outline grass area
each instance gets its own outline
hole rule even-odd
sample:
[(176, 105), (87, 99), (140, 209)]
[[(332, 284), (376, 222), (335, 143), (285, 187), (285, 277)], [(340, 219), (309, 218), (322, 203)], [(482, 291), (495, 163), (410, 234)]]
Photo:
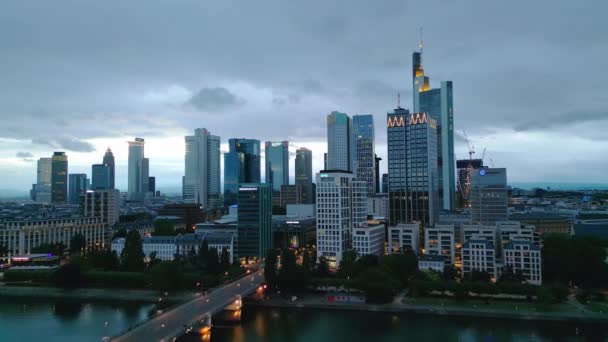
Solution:
[(455, 309), (466, 309), (493, 310), (509, 312), (525, 312), (527, 311), (531, 313), (536, 312), (576, 312), (576, 308), (566, 303), (546, 305), (548, 304), (531, 303), (524, 301), (502, 300), (490, 300), (487, 302), (482, 299), (472, 299), (458, 300), (447, 298), (434, 298), (430, 297), (418, 298), (408, 298), (404, 299), (403, 303), (411, 305), (422, 305), (443, 307)]
[(591, 302), (590, 304), (586, 305), (586, 309), (596, 313), (599, 313), (608, 314), (608, 303), (606, 302)]

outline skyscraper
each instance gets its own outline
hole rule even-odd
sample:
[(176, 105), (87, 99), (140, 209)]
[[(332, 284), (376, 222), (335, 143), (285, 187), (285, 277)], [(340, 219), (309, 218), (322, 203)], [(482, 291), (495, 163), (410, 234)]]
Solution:
[(382, 176), (382, 193), (387, 194), (388, 194), (389, 184), (389, 177), (388, 173), (383, 173)]
[(353, 165), (353, 151), (352, 124), (352, 120), (347, 114), (334, 111), (327, 116), (327, 137), (328, 141), (327, 164), (326, 170), (337, 170), (350, 171), (354, 170)]
[(67, 155), (63, 152), (54, 152), (52, 157), (51, 186), (51, 203), (66, 203), (68, 197), (68, 193), (67, 189), (68, 185), (68, 162)]
[(149, 194), (149, 159), (147, 158), (143, 158), (142, 163), (142, 198), (145, 199)]
[(265, 182), (271, 184), (272, 184), (273, 191), (280, 191), (282, 185), (289, 185), (289, 145), (288, 141), (276, 142), (271, 142), (267, 141), (265, 144), (265, 155), (266, 163), (265, 171), (266, 175)]
[(260, 183), (260, 141), (253, 139), (233, 138), (229, 140), (229, 152), (224, 154), (224, 205), (229, 206), (237, 203), (237, 196), (239, 184), (244, 183)]
[(413, 112), (427, 112), (437, 123), (437, 147), (438, 169), (438, 189), (442, 208), (446, 210), (455, 210), (455, 161), (453, 127), (453, 87), (451, 81), (442, 81), (440, 88), (430, 88), (429, 78), (425, 76), (422, 64), (422, 51), (414, 52), (412, 57), (413, 61), (412, 75), (413, 79)]
[(473, 224), (490, 225), (494, 225), (499, 221), (503, 221), (508, 220), (508, 205), (507, 182), (506, 168), (490, 168), (484, 167), (473, 171), (470, 175), (470, 191), (471, 213), (471, 220)]
[(380, 193), (381, 192), (380, 179), (381, 176), (380, 171), (380, 161), (383, 159), (375, 155), (374, 162), (375, 160), (375, 191), (376, 193)]
[(92, 171), (91, 175), (92, 180), (91, 184), (92, 190), (112, 189), (111, 184), (112, 184), (111, 179), (111, 170), (109, 165), (105, 164), (93, 164), (92, 167)]
[(33, 185), (31, 193), (31, 199), (34, 201), (44, 203), (50, 203), (51, 201), (52, 168), (52, 158), (40, 158), (37, 162), (37, 183)]
[(149, 193), (152, 195), (150, 196), (154, 196), (156, 191), (156, 178), (152, 176), (148, 177), (148, 193)]
[(354, 159), (353, 163), (356, 167), (356, 178), (366, 183), (366, 192), (368, 196), (372, 196), (376, 193), (375, 186), (375, 135), (373, 117), (370, 113), (365, 115), (354, 115), (352, 119), (353, 129), (353, 142), (352, 146), (354, 151)]
[(237, 198), (238, 202), (237, 235), (238, 236), (236, 249), (238, 258), (264, 258), (267, 252), (272, 246), (272, 189), (270, 184), (252, 183), (239, 184)]
[(183, 198), (186, 203), (199, 203), (204, 209), (218, 207), (221, 205), (220, 200), (220, 137), (213, 135), (205, 128), (200, 128), (195, 130), (195, 135), (185, 137), (186, 150), (185, 159), (185, 172), (183, 188)]
[[(144, 165), (144, 139), (140, 138), (135, 138), (135, 141), (128, 142), (129, 146), (128, 167), (128, 200), (133, 201), (142, 201), (144, 198), (147, 191), (147, 185), (144, 189), (144, 184), (147, 183), (148, 171), (143, 168), (147, 165)], [(144, 180), (144, 175), (145, 177), (145, 183)]]
[(302, 197), (306, 199), (306, 203), (314, 203), (313, 192), (312, 165), (312, 151), (306, 148), (300, 148), (296, 151), (295, 166), (295, 184), (300, 187), (303, 193), (304, 193)]
[(476, 169), (483, 167), (483, 159), (467, 159), (465, 160), (457, 160), (457, 194), (457, 202), (459, 208), (466, 208), (470, 207), (470, 178), (471, 172)]
[(317, 212), (317, 258), (325, 257), (332, 268), (338, 267), (342, 259), (343, 253), (352, 248), (352, 232), (354, 228), (366, 226), (367, 222), (367, 196), (364, 182), (356, 180), (354, 174), (348, 171), (323, 170), (316, 176), (317, 192), (316, 208)]
[(425, 113), (411, 113), (407, 110), (398, 107), (393, 113), (387, 113), (387, 120), (389, 192), (389, 224), (393, 226), (402, 223), (420, 222), (424, 227), (433, 225), (438, 215), (438, 196), (437, 191), (436, 122)]
[(109, 179), (110, 177), (109, 189), (114, 189), (115, 187), (115, 163), (114, 156), (110, 148), (108, 147), (104, 155), (103, 160), (103, 164), (108, 166), (109, 170)]
[(69, 181), (68, 186), (69, 190), (68, 195), (68, 199), (70, 204), (79, 204), (80, 200), (80, 195), (87, 191), (87, 175), (81, 173), (79, 174), (69, 174)]

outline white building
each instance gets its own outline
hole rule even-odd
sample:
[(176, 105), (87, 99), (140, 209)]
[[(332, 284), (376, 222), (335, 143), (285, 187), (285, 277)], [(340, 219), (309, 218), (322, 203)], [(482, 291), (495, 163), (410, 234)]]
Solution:
[(426, 271), (428, 270), (443, 273), (446, 264), (445, 257), (438, 255), (423, 255), (418, 258), (418, 269), (421, 271)]
[(419, 254), (420, 246), (420, 225), (417, 223), (411, 223), (407, 224), (399, 224), (396, 226), (389, 227), (388, 253), (390, 254), (399, 253), (408, 250), (412, 251), (416, 254)]
[(531, 241), (521, 240), (512, 240), (503, 247), (503, 262), (505, 267), (511, 267), (514, 272), (521, 272), (527, 280), (528, 283), (538, 285), (542, 285), (542, 266), (541, 251), (540, 247), (535, 244)]
[(540, 237), (536, 232), (536, 228), (532, 225), (524, 225), (517, 221), (502, 221), (496, 223), (498, 238), (501, 242), (500, 247), (504, 247), (509, 241), (516, 240), (524, 240), (531, 241), (537, 244), (541, 243), (540, 242)]
[(468, 276), (475, 270), (488, 272), (493, 279), (497, 277), (495, 248), (493, 243), (489, 240), (482, 237), (475, 237), (466, 241), (462, 247), (462, 272), (464, 277)]
[(463, 244), (469, 240), (474, 237), (480, 238), (484, 238), (490, 241), (494, 246), (496, 242), (496, 237), (497, 233), (495, 224), (491, 226), (475, 225), (462, 225), (462, 236), (461, 240)]
[(352, 234), (354, 228), (366, 226), (367, 222), (366, 217), (367, 205), (364, 181), (356, 181), (354, 176), (351, 172), (330, 170), (331, 171), (322, 171), (316, 176), (317, 184), (317, 254), (318, 258), (325, 257), (331, 267), (336, 268), (341, 261), (343, 253), (352, 248)]
[(385, 255), (384, 254), (385, 229), (383, 224), (364, 227), (357, 227), (353, 229), (352, 244), (352, 248), (356, 251), (358, 255), (366, 255), (373, 254), (379, 256)]
[(186, 203), (199, 203), (205, 208), (212, 208), (220, 206), (220, 194), (221, 190), (220, 181), (220, 137), (212, 135), (206, 128), (195, 129), (195, 136), (185, 136), (185, 175), (183, 179), (183, 198)]
[(446, 264), (450, 265), (455, 263), (455, 229), (453, 225), (443, 225), (437, 224), (432, 228), (425, 228), (424, 232), (425, 236), (425, 254), (430, 255), (438, 255), (443, 257)]
[(106, 242), (107, 225), (99, 218), (79, 217), (75, 218), (44, 219), (28, 221), (12, 221), (0, 223), (0, 244), (7, 247), (9, 256), (31, 254), (31, 249), (39, 246), (42, 244), (54, 244), (61, 243), (69, 248), (71, 238), (76, 234), (82, 234), (86, 240), (86, 244), (88, 248), (97, 247), (104, 247)]
[(378, 194), (372, 197), (368, 197), (367, 201), (368, 205), (368, 209), (367, 213), (372, 216), (376, 218), (389, 218), (389, 209), (388, 194)]
[(133, 201), (139, 201), (143, 200), (148, 189), (143, 186), (148, 183), (148, 172), (146, 163), (144, 160), (144, 147), (145, 143), (143, 138), (135, 138), (135, 141), (128, 141), (129, 148), (128, 159), (128, 200)]
[(103, 190), (89, 190), (81, 195), (80, 203), (82, 211), (82, 215), (85, 217), (99, 217), (110, 228), (119, 221), (120, 209), (119, 210), (120, 195), (119, 191), (114, 189), (105, 189)]

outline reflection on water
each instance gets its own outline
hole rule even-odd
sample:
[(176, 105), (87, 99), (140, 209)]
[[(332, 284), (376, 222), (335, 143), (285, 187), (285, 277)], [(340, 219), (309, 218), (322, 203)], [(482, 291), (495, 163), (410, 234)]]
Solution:
[(63, 320), (74, 320), (78, 318), (84, 306), (82, 303), (66, 301), (56, 301), (53, 307), (55, 316)]
[[(233, 326), (219, 325), (214, 321), (211, 337), (212, 342), (256, 342), (260, 341), (279, 342), (285, 341), (296, 342), (372, 341), (376, 342), (411, 341), (538, 341), (608, 341), (608, 326), (596, 325), (554, 323), (457, 317), (448, 317), (425, 315), (329, 311), (313, 310), (254, 308), (247, 307), (243, 308), (241, 324)], [(201, 341), (198, 333), (178, 339), (179, 342)]]

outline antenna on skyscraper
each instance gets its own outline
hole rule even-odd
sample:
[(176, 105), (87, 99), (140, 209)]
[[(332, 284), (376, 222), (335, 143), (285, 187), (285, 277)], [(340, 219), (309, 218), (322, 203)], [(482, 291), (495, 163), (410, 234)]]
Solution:
[(419, 30), (419, 51), (422, 56), (423, 48), (423, 27), (421, 26)]
[(398, 93), (398, 104), (397, 109), (401, 109), (400, 104), (400, 93)]

